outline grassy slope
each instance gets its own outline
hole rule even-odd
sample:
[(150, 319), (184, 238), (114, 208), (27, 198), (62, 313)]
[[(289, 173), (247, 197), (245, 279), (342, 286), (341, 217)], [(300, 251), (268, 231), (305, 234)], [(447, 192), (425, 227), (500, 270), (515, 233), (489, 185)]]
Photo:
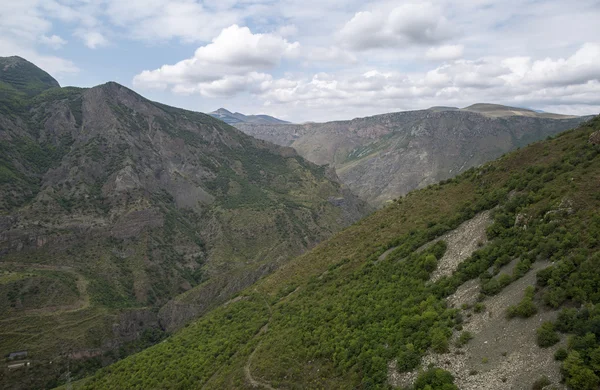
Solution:
[[(582, 342), (573, 344), (564, 368), (568, 383), (572, 388), (581, 388), (579, 382), (596, 383), (599, 366), (593, 366), (593, 353), (582, 347), (600, 335), (600, 330), (589, 323), (596, 318), (593, 309), (600, 299), (594, 286), (599, 285), (600, 277), (590, 271), (600, 259), (600, 215), (600, 152), (587, 142), (590, 132), (600, 129), (600, 118), (551, 140), (534, 144), (447, 182), (413, 193), (345, 230), (261, 281), (242, 295), (239, 301), (217, 309), (163, 343), (105, 369), (86, 382), (85, 388), (250, 388), (247, 372), (255, 380), (280, 388), (385, 388), (387, 363), (396, 357), (406, 370), (413, 368), (427, 348), (442, 349), (452, 328), (460, 324), (460, 314), (444, 306), (443, 299), (466, 280), (480, 277), (483, 293), (492, 295), (528, 271), (534, 261), (549, 258), (557, 265), (537, 278), (548, 306), (559, 307), (566, 304), (583, 308), (566, 314), (560, 329), (573, 332), (575, 320), (583, 324)], [(412, 253), (414, 249), (481, 211), (495, 207), (495, 224), (487, 231), (492, 244), (474, 253), (453, 276), (434, 283), (426, 283), (429, 273), (444, 250), (443, 245), (420, 254)], [(498, 268), (515, 258), (521, 259), (510, 278), (497, 278)], [(529, 225), (527, 231), (513, 222), (519, 213), (527, 216)], [(381, 262), (375, 262), (382, 252), (396, 246), (400, 247)], [(156, 370), (163, 362), (172, 369)], [(579, 287), (579, 281), (585, 281), (585, 287)]]

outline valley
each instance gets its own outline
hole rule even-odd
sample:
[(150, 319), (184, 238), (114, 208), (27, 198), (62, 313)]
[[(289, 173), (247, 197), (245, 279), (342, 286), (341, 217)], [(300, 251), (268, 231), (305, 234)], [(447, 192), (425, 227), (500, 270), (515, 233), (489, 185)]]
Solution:
[(600, 382), (594, 363), (599, 346), (597, 339), (598, 274), (594, 271), (600, 252), (600, 222), (599, 209), (600, 149), (595, 140), (600, 128), (598, 117), (576, 129), (529, 146), (443, 182), (414, 191), (372, 214), (282, 267), (243, 292), (227, 306), (221, 306), (158, 345), (98, 372), (95, 376), (76, 383), (76, 388), (155, 388), (159, 386), (199, 388), (278, 388), (385, 388), (408, 385), (415, 389), (543, 388), (595, 389)]

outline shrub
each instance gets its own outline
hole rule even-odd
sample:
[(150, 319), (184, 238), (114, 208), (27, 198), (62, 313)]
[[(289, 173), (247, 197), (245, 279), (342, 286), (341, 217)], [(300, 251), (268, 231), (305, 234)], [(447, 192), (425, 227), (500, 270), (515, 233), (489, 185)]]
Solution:
[(442, 369), (436, 368), (432, 368), (420, 373), (416, 380), (414, 387), (415, 390), (427, 390), (431, 389), (442, 390), (458, 390), (458, 387), (454, 383), (454, 378), (451, 373)]
[(563, 361), (567, 358), (568, 354), (567, 350), (563, 348), (560, 348), (555, 352), (554, 356), (555, 360), (559, 361)]
[(431, 346), (433, 350), (437, 353), (444, 353), (448, 352), (449, 348), (448, 337), (442, 329), (433, 329), (431, 336)]
[(532, 390), (541, 390), (550, 385), (552, 383), (551, 382), (545, 375), (534, 382), (532, 386)]
[(515, 306), (509, 306), (507, 310), (507, 317), (510, 318), (519, 317), (524, 318), (528, 318), (532, 316), (537, 313), (537, 308), (533, 302), (534, 289), (531, 285), (525, 291), (525, 295), (523, 299)]
[(456, 345), (457, 347), (461, 347), (465, 345), (474, 337), (470, 332), (466, 331), (465, 331), (463, 332), (462, 332), (458, 339), (457, 338)]
[(537, 344), (542, 348), (546, 348), (555, 345), (561, 339), (555, 330), (554, 325), (552, 322), (547, 321), (542, 324), (537, 330)]
[(483, 312), (486, 308), (486, 307), (483, 303), (479, 303), (479, 302), (474, 305), (474, 311), (475, 313), (479, 313)]

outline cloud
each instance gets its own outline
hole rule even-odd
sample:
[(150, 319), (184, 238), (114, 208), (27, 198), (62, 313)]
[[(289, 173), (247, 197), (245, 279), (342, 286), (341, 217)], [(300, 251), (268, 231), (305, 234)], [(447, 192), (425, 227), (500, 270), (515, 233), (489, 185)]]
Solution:
[(37, 44), (50, 44), (55, 46), (61, 46), (61, 38), (55, 35), (49, 35), (53, 25), (45, 17), (44, 13), (36, 7), (37, 1), (33, 0), (5, 1), (0, 8), (0, 56), (7, 56), (18, 55), (31, 61), (50, 73), (54, 75), (69, 73), (75, 73), (79, 70), (72, 61), (55, 56), (43, 55), (37, 49)]
[(335, 46), (330, 46), (328, 47), (310, 47), (303, 50), (302, 56), (305, 60), (305, 64), (309, 66), (313, 64), (323, 63), (344, 64), (352, 64), (357, 63), (358, 59), (353, 53)]
[(598, 63), (600, 45), (587, 43), (568, 58), (548, 59), (533, 61), (526, 57), (490, 57), (473, 60), (456, 60), (423, 72), (411, 72), (385, 71), (374, 69), (361, 73), (336, 74), (320, 72), (309, 78), (289, 78), (267, 82), (257, 94), (270, 106), (279, 105), (296, 108), (303, 107), (314, 112), (322, 111), (322, 115), (329, 115), (337, 110), (349, 110), (355, 113), (404, 109), (416, 109), (436, 105), (466, 106), (478, 102), (492, 102), (542, 108), (574, 106), (573, 112), (583, 113), (600, 107), (600, 70), (592, 65)]
[(445, 41), (455, 34), (450, 24), (443, 14), (440, 8), (429, 3), (407, 3), (399, 6), (391, 10), (379, 9), (372, 11), (364, 11), (356, 13), (352, 19), (346, 23), (339, 33), (339, 40), (345, 46), (354, 50), (360, 51), (378, 48), (433, 44)]
[(444, 46), (433, 47), (428, 49), (425, 55), (426, 59), (438, 61), (454, 60), (462, 57), (464, 50), (464, 45), (442, 45)]
[(548, 58), (541, 60), (533, 61), (528, 57), (524, 57), (507, 59), (502, 64), (511, 70), (511, 74), (505, 77), (506, 82), (513, 85), (522, 84), (533, 85), (562, 86), (587, 83), (590, 80), (598, 80), (600, 77), (600, 43), (586, 43), (573, 55), (567, 59), (562, 58), (555, 60)]
[(104, 36), (103, 34), (97, 31), (91, 31), (79, 30), (75, 32), (75, 36), (79, 37), (87, 47), (91, 49), (95, 49), (99, 47), (108, 46), (109, 42)]
[(43, 44), (48, 46), (55, 50), (59, 49), (66, 44), (67, 44), (67, 41), (57, 35), (46, 36), (45, 34), (40, 37), (39, 41)]
[(222, 31), (211, 43), (196, 50), (193, 57), (179, 62), (173, 65), (164, 65), (160, 68), (155, 70), (146, 70), (135, 76), (133, 80), (134, 86), (145, 88), (170, 88), (177, 93), (199, 93), (209, 96), (220, 95), (232, 95), (239, 91), (253, 89), (262, 83), (269, 80), (271, 76), (258, 72), (270, 69), (278, 65), (282, 59), (298, 57), (299, 51), (299, 42), (291, 43), (281, 37), (271, 34), (253, 34), (249, 28), (232, 25)]
[(107, 15), (111, 22), (127, 30), (134, 39), (151, 42), (168, 40), (174, 38), (179, 38), (186, 42), (208, 41), (225, 27), (243, 21), (240, 10), (233, 9), (234, 4), (229, 7), (214, 9), (209, 8), (209, 2), (201, 2), (185, 0), (129, 0), (125, 1), (117, 0), (108, 0)]

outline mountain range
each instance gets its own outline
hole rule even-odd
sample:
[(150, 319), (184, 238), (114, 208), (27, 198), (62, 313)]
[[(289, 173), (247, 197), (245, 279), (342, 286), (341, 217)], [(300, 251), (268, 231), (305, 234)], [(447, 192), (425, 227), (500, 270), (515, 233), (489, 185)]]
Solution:
[(341, 180), (357, 195), (377, 207), (408, 192), (452, 177), (468, 169), (500, 156), (505, 153), (576, 126), (591, 117), (562, 116), (555, 114), (539, 113), (529, 110), (489, 104), (476, 104), (463, 109), (448, 107), (436, 107), (426, 110), (400, 112), (342, 121), (296, 125), (235, 123), (235, 126), (249, 135), (281, 145), (293, 147), (300, 155), (317, 164), (328, 164), (334, 168)]
[[(86, 357), (103, 356), (137, 348), (164, 333), (178, 328), (285, 263), (370, 212), (370, 208), (342, 185), (331, 170), (304, 160), (292, 149), (257, 140), (210, 116), (152, 102), (121, 85), (111, 82), (91, 88), (60, 87), (50, 75), (20, 57), (0, 58), (0, 283), (2, 334), (0, 348), (2, 355), (24, 350), (39, 361), (57, 360), (57, 356)], [(7, 387), (41, 388), (46, 375), (37, 373), (26, 380), (13, 380)]]
[(74, 384), (75, 389), (135, 388), (272, 389), (407, 389), (422, 390), (597, 389), (600, 384), (600, 368), (596, 365), (600, 350), (600, 275), (597, 271), (600, 260), (600, 119), (596, 118), (578, 128), (507, 154), (498, 160), (468, 170), (450, 180), (413, 191), (353, 225), (241, 292), (238, 296), (161, 343), (102, 370)]
[(151, 389), (231, 389), (278, 388), (473, 390), (549, 388), (596, 389), (600, 384), (600, 306), (598, 266), (600, 259), (600, 119), (565, 116), (490, 104), (478, 104), (464, 108), (440, 107), (320, 124), (263, 124), (238, 122), (247, 116), (231, 113), (241, 131), (210, 115), (175, 108), (148, 100), (114, 81), (91, 88), (62, 87), (47, 73), (20, 57), (0, 57), (0, 349), (7, 359), (0, 375), (0, 388)]
[(208, 114), (213, 117), (222, 121), (229, 124), (247, 123), (264, 124), (286, 124), (291, 123), (271, 116), (265, 115), (245, 115), (238, 112), (233, 113), (223, 108), (221, 108)]

